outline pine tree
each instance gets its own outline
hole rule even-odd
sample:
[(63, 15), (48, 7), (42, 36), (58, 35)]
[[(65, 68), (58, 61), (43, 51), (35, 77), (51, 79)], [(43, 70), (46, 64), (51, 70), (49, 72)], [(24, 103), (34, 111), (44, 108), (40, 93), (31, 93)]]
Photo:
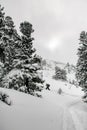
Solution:
[(79, 42), (80, 45), (78, 49), (78, 54), (77, 52), (78, 56), (77, 69), (76, 73), (76, 77), (79, 84), (79, 87), (80, 85), (83, 89), (85, 93), (87, 90), (87, 34), (84, 30), (82, 33), (81, 31), (80, 38), (80, 44)]
[(4, 17), (5, 13), (3, 12), (4, 8), (3, 6), (2, 8), (0, 4), (0, 38), (1, 38), (3, 34), (3, 30), (5, 25), (4, 21)]
[[(20, 24), (20, 30), (22, 34), (21, 37), (21, 41), (19, 47), (18, 46), (19, 51), (17, 51), (14, 62), (14, 67), (20, 70), (21, 70), (22, 78), (21, 76), (17, 79), (16, 80), (16, 86), (17, 84), (19, 88), (22, 92), (23, 91), (30, 93), (34, 93), (35, 90), (37, 90), (37, 91), (42, 89), (43, 85), (42, 86), (43, 81), (39, 75), (38, 76), (38, 71), (40, 68), (41, 58), (35, 54), (35, 50), (36, 51), (33, 47), (33, 42), (34, 38), (31, 37), (31, 33), (32, 34), (34, 30), (32, 29), (32, 25), (28, 22), (24, 22)], [(20, 83), (19, 81), (20, 78)]]
[[(7, 74), (12, 68), (13, 58), (14, 60), (15, 54), (15, 45), (19, 38), (19, 37), (15, 28), (14, 23), (11, 17), (10, 16), (6, 16), (5, 18), (4, 13), (0, 13), (2, 14), (1, 20), (2, 22), (1, 26), (2, 25), (0, 28), (0, 58), (2, 63), (4, 63), (5, 74)], [(1, 8), (1, 10), (2, 12), (4, 8)]]
[(3, 43), (3, 39), (2, 39), (4, 34), (5, 22), (4, 18), (5, 16), (4, 17), (5, 13), (2, 11), (4, 11), (4, 7), (3, 6), (2, 8), (0, 4), (0, 60), (2, 62), (4, 62), (4, 52)]
[(35, 54), (35, 48), (33, 48), (33, 42), (34, 38), (31, 37), (31, 35), (34, 31), (31, 24), (28, 22), (22, 22), (20, 25), (20, 32), (22, 33), (21, 36), (19, 36), (15, 28), (14, 23), (11, 17), (9, 16), (5, 16), (5, 14), (3, 12), (4, 7), (3, 9), (0, 5), (0, 60), (3, 64), (4, 69), (4, 73), (2, 77), (2, 81), (0, 78), (1, 84), (3, 87), (12, 88), (22, 91), (27, 93), (34, 94), (34, 91), (41, 91), (43, 87), (43, 81), (41, 78), (40, 71), (39, 71), (41, 68), (41, 62), (42, 58), (39, 56)]
[(6, 74), (12, 70), (13, 66), (13, 61), (15, 57), (15, 45), (18, 40), (18, 35), (14, 25), (14, 23), (11, 17), (10, 16), (6, 16), (5, 19), (5, 26), (3, 40), (4, 49), (5, 61), (4, 66), (5, 64)]
[(61, 80), (66, 81), (67, 80), (67, 76), (65, 75), (67, 75), (66, 70), (62, 69), (57, 66), (55, 68), (55, 75), (52, 77), (57, 80)]
[(3, 6), (2, 8), (0, 4), (0, 85), (1, 87), (1, 83), (4, 76), (4, 63), (3, 65), (5, 57), (4, 53), (3, 42), (3, 38), (5, 26), (5, 19), (4, 21), (5, 17), (4, 8)]

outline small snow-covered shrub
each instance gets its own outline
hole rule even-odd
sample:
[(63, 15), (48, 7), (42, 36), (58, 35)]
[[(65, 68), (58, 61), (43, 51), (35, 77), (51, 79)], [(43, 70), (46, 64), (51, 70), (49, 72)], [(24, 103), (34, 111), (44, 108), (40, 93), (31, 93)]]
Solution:
[(85, 93), (83, 97), (82, 95), (82, 101), (86, 102), (87, 104), (87, 93)]
[(63, 92), (61, 88), (59, 88), (57, 93), (59, 94), (63, 94), (61, 93)]
[(4, 102), (9, 105), (13, 104), (12, 103), (11, 99), (8, 97), (10, 96), (3, 92), (0, 92), (0, 100)]
[(6, 98), (5, 99), (5, 103), (9, 105), (12, 105), (12, 102), (10, 98), (8, 97)]
[(82, 91), (84, 91), (84, 95), (82, 97), (82, 101), (86, 102), (87, 104), (87, 89), (83, 88), (82, 87)]
[(80, 85), (78, 83), (75, 79), (71, 80), (69, 78), (69, 82), (68, 80), (69, 84), (73, 85), (77, 87)]
[(87, 98), (83, 99), (82, 99), (86, 104), (87, 102)]
[(5, 99), (5, 98), (9, 97), (6, 93), (0, 92), (0, 100), (4, 101)]
[(67, 80), (67, 75), (66, 70), (60, 68), (56, 66), (55, 69), (55, 73), (52, 78), (56, 80), (68, 81)]
[(37, 93), (36, 92), (36, 96), (42, 98), (42, 95), (41, 95)]
[(22, 92), (27, 92), (27, 90), (26, 86), (23, 86), (18, 89), (18, 90)]

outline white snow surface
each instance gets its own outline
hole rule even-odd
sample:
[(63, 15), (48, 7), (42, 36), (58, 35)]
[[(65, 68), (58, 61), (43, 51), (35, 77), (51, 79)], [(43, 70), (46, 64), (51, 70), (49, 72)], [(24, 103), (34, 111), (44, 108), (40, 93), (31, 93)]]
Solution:
[[(51, 70), (50, 71), (48, 70), (49, 71), (45, 70), (43, 72), (43, 77), (46, 82), (50, 84), (51, 91), (54, 91), (56, 94), (59, 88), (61, 88), (64, 93), (68, 95), (77, 96), (82, 96), (84, 94), (82, 90), (81, 92), (81, 88), (79, 87), (74, 86), (74, 85), (67, 83), (69, 82), (65, 82), (58, 80), (56, 80), (52, 79), (53, 74), (54, 76), (55, 71)], [(68, 74), (68, 79), (73, 80), (71, 79), (75, 79), (75, 76), (72, 74)]]
[[(51, 78), (51, 76), (53, 72), (50, 73), (45, 71), (44, 74), (44, 79), (48, 82), (46, 83), (50, 83), (50, 91), (45, 89), (41, 92), (39, 92), (43, 97), (44, 98), (39, 98), (20, 92), (17, 91), (4, 88), (0, 88), (0, 91), (7, 93), (12, 101), (12, 106), (9, 106), (4, 103), (0, 101), (0, 130), (87, 130), (87, 122), (86, 124), (87, 118), (87, 104), (82, 101), (81, 98), (81, 97), (83, 94), (80, 88), (76, 88), (73, 84), (71, 87), (68, 83), (60, 81), (56, 81)], [(57, 92), (59, 88), (61, 88), (63, 92), (60, 96)]]

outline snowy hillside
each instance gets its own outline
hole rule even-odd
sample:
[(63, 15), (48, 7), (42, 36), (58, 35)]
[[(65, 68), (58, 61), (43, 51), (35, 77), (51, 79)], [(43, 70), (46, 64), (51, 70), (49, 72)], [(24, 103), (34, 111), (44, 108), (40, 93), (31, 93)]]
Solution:
[[(50, 84), (50, 89), (56, 93), (57, 93), (59, 88), (61, 88), (64, 93), (72, 95), (81, 96), (83, 95), (83, 90), (82, 92), (80, 87), (76, 87), (76, 86), (71, 84), (68, 82), (63, 82), (59, 80), (54, 80), (52, 77), (54, 73), (54, 72), (52, 69), (51, 71), (47, 70), (43, 70), (43, 77), (45, 80), (45, 82)], [(69, 75), (72, 76), (68, 78), (73, 79), (73, 75), (71, 74)]]
[[(78, 96), (73, 96), (64, 94), (60, 95), (56, 93), (53, 91), (44, 90), (40, 93), (43, 95), (43, 98), (38, 98), (24, 93), (13, 90), (2, 88), (0, 88), (0, 91), (2, 91), (8, 94), (10, 97), (12, 101), (12, 105), (10, 106), (9, 106), (4, 103), (0, 101), (0, 130), (84, 130), (84, 128), (87, 129), (87, 126), (85, 121), (87, 120), (87, 105), (82, 102), (80, 97)], [(81, 122), (83, 119), (83, 125), (82, 122)]]
[[(42, 69), (43, 74), (43, 78), (46, 82), (50, 84), (52, 90), (54, 90), (58, 91), (59, 88), (61, 88), (64, 92), (72, 94), (79, 95), (84, 92), (81, 91), (81, 88), (78, 87), (75, 76), (76, 69), (74, 65), (70, 65), (69, 63), (66, 64), (54, 61), (48, 60), (43, 60), (42, 63), (43, 71)], [(63, 82), (59, 80), (55, 80), (52, 78), (55, 74), (55, 68), (56, 66), (60, 68), (65, 70), (66, 71), (67, 81), (68, 82)]]
[[(51, 67), (50, 69), (43, 69), (43, 78), (45, 81), (44, 85), (44, 89), (40, 92), (38, 92), (41, 96), (42, 94), (42, 98), (40, 98), (23, 93), (12, 89), (0, 88), (0, 91), (7, 94), (10, 98), (12, 103), (11, 106), (9, 106), (3, 102), (1, 100), (0, 103), (0, 130), (86, 130), (87, 128), (86, 122), (87, 118), (87, 105), (82, 101), (81, 97), (83, 96), (83, 92), (82, 92), (80, 87), (77, 87), (65, 81), (66, 82), (55, 80), (52, 77), (54, 73), (54, 71)], [(49, 83), (50, 85), (50, 91), (48, 90), (46, 90), (46, 83)], [(60, 95), (58, 92), (58, 91), (61, 87), (62, 92)], [(73, 76), (69, 77), (70, 78)]]
[(56, 66), (60, 68), (65, 70), (67, 74), (67, 80), (73, 82), (71, 81), (75, 80), (75, 74), (76, 70), (75, 66), (71, 64), (71, 66), (68, 62), (67, 64), (55, 61), (46, 59), (42, 60), (42, 68), (44, 72), (46, 70), (48, 74), (49, 72), (51, 76), (53, 76), (55, 72), (55, 68)]

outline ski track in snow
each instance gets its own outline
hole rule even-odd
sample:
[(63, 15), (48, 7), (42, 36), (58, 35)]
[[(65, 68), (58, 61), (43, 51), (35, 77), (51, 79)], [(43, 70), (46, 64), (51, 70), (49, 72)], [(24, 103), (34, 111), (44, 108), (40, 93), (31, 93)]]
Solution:
[[(80, 98), (79, 100), (78, 98), (78, 100), (72, 102), (67, 105), (68, 109), (71, 114), (71, 117), (73, 121), (75, 128), (75, 130), (87, 130), (86, 119), (87, 121), (86, 115), (87, 117), (87, 104), (83, 103)], [(83, 123), (84, 119), (85, 121), (83, 125)]]
[(73, 120), (69, 111), (67, 108), (64, 108), (63, 117), (63, 130), (75, 130), (75, 126), (74, 125)]
[(85, 127), (83, 126), (81, 120), (80, 122), (80, 117), (77, 115), (75, 110), (74, 109), (74, 105), (78, 105), (76, 104), (80, 101), (75, 100), (77, 101), (75, 101), (71, 103), (67, 105), (69, 106), (64, 107), (63, 112), (63, 130), (87, 130), (83, 128)]
[[(82, 102), (81, 103), (81, 98), (74, 97), (74, 100), (68, 101), (68, 103), (65, 102), (65, 104), (61, 104), (60, 106), (62, 107), (63, 111), (63, 119), (61, 116), (62, 122), (62, 129), (60, 130), (87, 130), (87, 129), (84, 129), (84, 126), (81, 121), (80, 118), (79, 114), (78, 114), (77, 115), (76, 110), (80, 112), (79, 113), (80, 113), (81, 110), (77, 108), (79, 107), (76, 107), (80, 105), (78, 104), (83, 105), (85, 106), (83, 108), (87, 109), (86, 108), (86, 104)], [(52, 102), (54, 101), (50, 100), (50, 99), (54, 99), (55, 98), (56, 100), (57, 97), (54, 97), (55, 95), (50, 95), (52, 96), (50, 98), (49, 96), (49, 101)], [(59, 106), (59, 102), (57, 102), (57, 100), (54, 102), (56, 103), (58, 104), (56, 104), (58, 108)], [(60, 94), (60, 99), (58, 100), (62, 100), (61, 99), (64, 95), (61, 96)], [(52, 91), (51, 91), (49, 95), (53, 93)], [(56, 93), (56, 95), (56, 96), (58, 95)], [(71, 98), (71, 96), (68, 97)], [(81, 109), (81, 106), (80, 107)]]
[(73, 110), (70, 110), (70, 112), (72, 116), (73, 121), (75, 125), (75, 129), (78, 130), (84, 130), (84, 128), (77, 115)]

